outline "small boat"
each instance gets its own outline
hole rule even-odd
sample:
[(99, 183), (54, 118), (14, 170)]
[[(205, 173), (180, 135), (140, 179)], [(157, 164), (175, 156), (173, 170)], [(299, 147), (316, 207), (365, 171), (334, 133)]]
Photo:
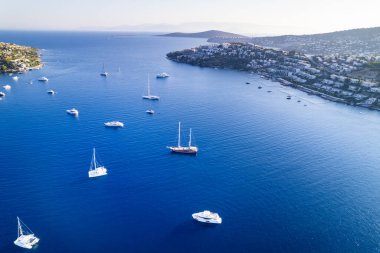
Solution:
[(289, 100), (291, 99), (291, 96), (289, 95), (285, 98)]
[(153, 100), (159, 100), (160, 98), (159, 96), (153, 95), (150, 94), (150, 79), (148, 75), (148, 94), (141, 97), (144, 99)]
[(44, 77), (39, 78), (38, 81), (43, 82), (48, 82), (48, 78), (44, 76)]
[(149, 114), (153, 114), (156, 112), (154, 110), (150, 109), (146, 110), (146, 113)]
[(118, 121), (113, 121), (109, 122), (105, 122), (104, 125), (105, 127), (116, 128), (120, 128), (124, 127), (124, 124), (122, 122)]
[(109, 75), (108, 72), (105, 71), (105, 67), (103, 63), (102, 73), (101, 71), (100, 75), (106, 77)]
[(192, 214), (193, 219), (199, 222), (206, 223), (216, 224), (220, 224), (222, 223), (222, 219), (219, 215), (218, 213), (214, 213), (207, 210), (205, 210), (205, 211)]
[(178, 134), (178, 142), (177, 146), (170, 146), (166, 148), (169, 148), (173, 153), (188, 154), (197, 154), (198, 150), (198, 147), (194, 146), (192, 146), (192, 130), (190, 127), (189, 136), (189, 142), (187, 147), (182, 147), (181, 144), (181, 124), (179, 121)]
[(262, 89), (262, 86), (258, 86), (258, 89)]
[(245, 84), (250, 84), (250, 82), (246, 82)]
[(300, 100), (296, 101), (299, 103), (302, 101)]
[(28, 249), (32, 249), (34, 245), (36, 245), (39, 241), (40, 239), (37, 237), (35, 235), (21, 220), (18, 216), (17, 218), (18, 222), (18, 237), (14, 242), (14, 244), (20, 247)]
[(18, 76), (14, 76), (11, 78), (15, 81), (18, 81), (19, 77)]
[(11, 90), (12, 87), (9, 85), (5, 85), (2, 87), (6, 90)]
[(99, 163), (96, 159), (96, 152), (94, 147), (93, 149), (93, 154), (91, 162), (89, 171), (88, 172), (89, 178), (102, 176), (107, 175), (107, 168), (106, 168)]
[(49, 90), (48, 89), (47, 94), (51, 95), (55, 95), (57, 93), (53, 90)]
[(0, 97), (5, 97), (7, 95), (3, 92), (0, 92)]
[(270, 93), (273, 91), (269, 90), (266, 92)]
[(79, 115), (79, 111), (77, 109), (73, 108), (65, 111), (67, 112), (67, 113), (76, 117), (80, 116)]
[(168, 76), (170, 75), (164, 72), (161, 73), (156, 75), (156, 78), (161, 79), (170, 77)]

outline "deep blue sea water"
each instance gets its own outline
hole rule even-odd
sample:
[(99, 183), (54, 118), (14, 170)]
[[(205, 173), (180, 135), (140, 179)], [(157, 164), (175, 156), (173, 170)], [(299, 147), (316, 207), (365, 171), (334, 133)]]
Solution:
[[(148, 34), (43, 32), (0, 32), (0, 40), (42, 48), (44, 68), (20, 75), (17, 82), (7, 75), (0, 76), (0, 85), (10, 84), (12, 89), (0, 103), (0, 253), (26, 252), (12, 244), (17, 236), (17, 214), (41, 239), (39, 246), (30, 252), (48, 253), (87, 252), (287, 252), (380, 252), (380, 113), (329, 102), (247, 73), (189, 66), (172, 62), (164, 58), (167, 52), (205, 44), (205, 40), (157, 37)], [(176, 144), (177, 122), (182, 121), (183, 139), (187, 142), (187, 131), (191, 127), (200, 152), (197, 156), (171, 155), (165, 146)], [(89, 180), (87, 175), (93, 147), (96, 147), (102, 162), (109, 170), (109, 176)], [(191, 214), (206, 209), (218, 212), (223, 217), (223, 225), (207, 226), (192, 221)], [(146, 91), (148, 73), (151, 77), (152, 93), (162, 96), (160, 101), (151, 103), (140, 98)], [(117, 130), (103, 128), (103, 121), (122, 120), (127, 127)], [(65, 110), (73, 107), (79, 108), (80, 116), (76, 119), (66, 114)], [(172, 76), (165, 80), (155, 80), (154, 75), (164, 71)], [(103, 62), (110, 76), (105, 79), (99, 76)], [(42, 75), (50, 79), (47, 85), (36, 81)], [(150, 106), (157, 111), (154, 116), (144, 113)], [(50, 97), (45, 91), (51, 88), (59, 93)], [(293, 100), (286, 100), (286, 94), (292, 94)]]

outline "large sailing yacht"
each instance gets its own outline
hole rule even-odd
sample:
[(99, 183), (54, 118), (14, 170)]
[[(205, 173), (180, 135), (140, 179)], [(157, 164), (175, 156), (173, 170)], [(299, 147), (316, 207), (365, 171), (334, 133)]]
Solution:
[(18, 216), (17, 218), (18, 224), (18, 237), (14, 242), (14, 244), (20, 247), (28, 249), (32, 249), (33, 246), (38, 243), (40, 239), (37, 237), (35, 235), (21, 220)]
[(96, 152), (94, 147), (93, 149), (93, 154), (89, 171), (88, 170), (88, 174), (90, 178), (95, 177), (97, 177), (107, 175), (107, 169), (99, 163), (96, 159)]
[(160, 98), (159, 96), (153, 95), (150, 94), (150, 79), (148, 75), (148, 94), (141, 97), (144, 99), (153, 100), (159, 100)]
[(183, 147), (182, 145), (181, 147), (181, 124), (179, 121), (178, 134), (178, 142), (177, 146), (171, 146), (167, 147), (174, 153), (189, 154), (196, 154), (198, 151), (198, 147), (194, 146), (192, 146), (192, 130), (190, 127), (189, 136), (189, 141), (188, 146)]

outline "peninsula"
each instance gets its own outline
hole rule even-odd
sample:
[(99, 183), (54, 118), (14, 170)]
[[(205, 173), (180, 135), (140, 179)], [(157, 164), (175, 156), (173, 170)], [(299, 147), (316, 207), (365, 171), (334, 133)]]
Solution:
[(343, 54), (311, 55), (295, 51), (289, 51), (256, 45), (251, 43), (245, 43), (234, 42), (230, 43), (211, 44), (169, 53), (167, 54), (167, 58), (174, 61), (204, 67), (225, 68), (256, 73), (265, 78), (278, 81), (284, 85), (293, 87), (311, 94), (317, 95), (326, 99), (333, 101), (380, 110), (380, 56), (364, 54), (358, 55)]
[(23, 72), (33, 69), (37, 69), (43, 66), (40, 59), (40, 54), (38, 53), (38, 49), (26, 46), (23, 46), (10, 43), (6, 43), (0, 42), (0, 73)]
[(178, 32), (161, 35), (158, 36), (173, 37), (179, 37), (194, 38), (198, 38), (213, 39), (217, 40), (222, 39), (220, 40), (239, 39), (244, 39), (248, 37), (242, 35), (216, 30), (211, 30), (207, 31), (194, 33), (184, 33)]

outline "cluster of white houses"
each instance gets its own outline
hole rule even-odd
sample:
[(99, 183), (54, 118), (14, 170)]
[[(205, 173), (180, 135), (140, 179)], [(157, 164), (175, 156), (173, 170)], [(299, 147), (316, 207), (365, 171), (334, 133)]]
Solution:
[(223, 43), (221, 44), (213, 44), (176, 52), (169, 53), (168, 58), (180, 62), (209, 67), (228, 68), (232, 68), (254, 72), (269, 78), (278, 80), (285, 85), (290, 85), (296, 87), (300, 87), (333, 97), (351, 104), (369, 107), (377, 107), (379, 102), (380, 109), (380, 84), (375, 80), (360, 79), (352, 77), (354, 72), (368, 68), (368, 63), (373, 62), (380, 61), (380, 56), (366, 56), (342, 55), (336, 54), (316, 56), (311, 55), (307, 55), (293, 51), (286, 51), (269, 48), (247, 43)]

